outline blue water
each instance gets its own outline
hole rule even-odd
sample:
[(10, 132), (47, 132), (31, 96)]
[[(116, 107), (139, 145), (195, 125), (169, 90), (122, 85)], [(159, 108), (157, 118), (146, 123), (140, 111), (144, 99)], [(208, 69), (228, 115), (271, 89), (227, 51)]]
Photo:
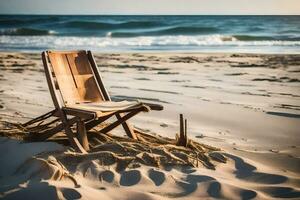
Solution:
[(224, 52), (295, 53), (300, 53), (300, 16), (52, 16), (4, 15), (0, 16), (0, 50), (4, 51), (38, 51), (46, 49), (90, 49), (96, 51), (182, 51), (207, 52)]

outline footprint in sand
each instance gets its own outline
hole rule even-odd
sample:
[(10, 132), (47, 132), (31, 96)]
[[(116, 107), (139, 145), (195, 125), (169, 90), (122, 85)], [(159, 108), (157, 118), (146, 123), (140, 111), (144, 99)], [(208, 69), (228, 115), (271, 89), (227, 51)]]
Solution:
[(272, 197), (279, 198), (300, 198), (300, 191), (289, 187), (276, 187), (268, 186), (261, 189), (261, 190), (266, 193)]
[(221, 188), (221, 184), (219, 182), (215, 181), (213, 182), (209, 185), (209, 186), (207, 190), (207, 192), (210, 196), (211, 197), (216, 198), (220, 198), (221, 196), (220, 192)]
[(149, 178), (153, 181), (156, 186), (159, 186), (163, 184), (166, 179), (165, 176), (166, 175), (162, 172), (154, 169), (150, 169), (148, 172)]
[(274, 174), (272, 174), (260, 172), (255, 171), (258, 169), (256, 167), (248, 163), (247, 163), (242, 159), (236, 156), (230, 154), (224, 153), (225, 156), (231, 159), (235, 162), (235, 166), (236, 170), (234, 173), (235, 173), (237, 178), (242, 179), (249, 181), (254, 182), (258, 184), (280, 184), (285, 182), (289, 179), (285, 176)]
[(120, 185), (125, 186), (132, 186), (138, 184), (141, 179), (141, 175), (140, 171), (136, 170), (131, 170), (129, 171), (125, 171), (121, 173)]
[(189, 174), (193, 173), (197, 171), (195, 168), (188, 166), (186, 167), (182, 167), (181, 172), (186, 173), (184, 174)]
[(107, 183), (112, 183), (114, 180), (114, 173), (111, 171), (109, 170), (108, 170), (101, 172), (99, 175), (99, 180), (109, 182)]
[[(166, 194), (167, 196), (172, 197), (181, 197), (185, 196), (194, 192), (198, 189), (199, 183), (204, 183), (208, 182), (211, 186), (210, 182), (217, 183), (215, 179), (213, 177), (202, 175), (188, 174), (184, 180), (175, 180), (176, 185), (182, 189), (181, 192), (177, 193), (170, 193)], [(211, 189), (208, 188), (208, 194), (213, 193), (216, 195), (214, 196), (218, 196), (219, 192), (214, 186), (213, 184)]]

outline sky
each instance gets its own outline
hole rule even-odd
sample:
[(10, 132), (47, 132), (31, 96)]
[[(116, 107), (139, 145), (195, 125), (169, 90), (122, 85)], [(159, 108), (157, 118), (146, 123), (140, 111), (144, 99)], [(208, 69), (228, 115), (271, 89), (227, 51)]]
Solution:
[(128, 14), (132, 15), (137, 14), (146, 14), (183, 15), (246, 15), (280, 15), (284, 14), (291, 15), (300, 15), (300, 0), (0, 0), (0, 14), (100, 14), (117, 14), (121, 15)]

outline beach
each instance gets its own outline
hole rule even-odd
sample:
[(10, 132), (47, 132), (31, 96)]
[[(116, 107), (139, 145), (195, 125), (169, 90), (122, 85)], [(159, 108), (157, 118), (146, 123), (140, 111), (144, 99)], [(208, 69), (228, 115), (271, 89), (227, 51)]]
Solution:
[[(218, 53), (142, 52), (134, 53), (95, 53), (95, 57), (106, 88), (114, 101), (137, 99), (146, 102), (163, 104), (164, 110), (140, 114), (128, 121), (136, 128), (148, 134), (174, 138), (179, 129), (179, 114), (182, 113), (188, 120), (188, 137), (193, 140), (219, 149), (217, 153), (225, 157), (227, 162), (215, 162), (215, 169), (209, 169), (205, 166), (160, 168), (146, 165), (142, 165), (118, 171), (114, 164), (101, 166), (99, 157), (90, 155), (74, 161), (71, 156), (79, 156), (68, 147), (54, 142), (22, 142), (18, 136), (13, 134), (8, 137), (1, 137), (0, 156), (0, 197), (7, 199), (22, 199), (26, 198), (37, 199), (79, 199), (153, 199), (212, 199), (216, 198), (227, 199), (251, 199), (300, 198), (300, 140), (299, 136), (300, 124), (300, 56), (296, 54)], [(22, 123), (54, 109), (44, 73), (40, 53), (0, 52), (0, 121)], [(124, 133), (120, 127), (112, 133), (122, 137)]]

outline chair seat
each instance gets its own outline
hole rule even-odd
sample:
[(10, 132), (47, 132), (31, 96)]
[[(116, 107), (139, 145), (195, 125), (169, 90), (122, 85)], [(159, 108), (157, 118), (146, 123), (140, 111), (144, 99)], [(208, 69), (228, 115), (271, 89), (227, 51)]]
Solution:
[(95, 115), (94, 117), (99, 117), (108, 115), (114, 113), (118, 113), (125, 112), (144, 107), (144, 111), (149, 111), (150, 109), (148, 106), (141, 102), (137, 101), (121, 101), (117, 102), (111, 101), (104, 101), (100, 102), (91, 102), (81, 103), (68, 105), (62, 109), (68, 113), (66, 114), (77, 115), (76, 113), (85, 114), (89, 115), (91, 113)]
[(65, 107), (80, 109), (85, 110), (98, 111), (105, 112), (109, 112), (113, 111), (131, 109), (138, 108), (144, 105), (142, 102), (136, 101), (125, 101), (126, 100), (117, 102), (112, 101), (108, 101), (96, 102), (83, 103), (68, 105)]

